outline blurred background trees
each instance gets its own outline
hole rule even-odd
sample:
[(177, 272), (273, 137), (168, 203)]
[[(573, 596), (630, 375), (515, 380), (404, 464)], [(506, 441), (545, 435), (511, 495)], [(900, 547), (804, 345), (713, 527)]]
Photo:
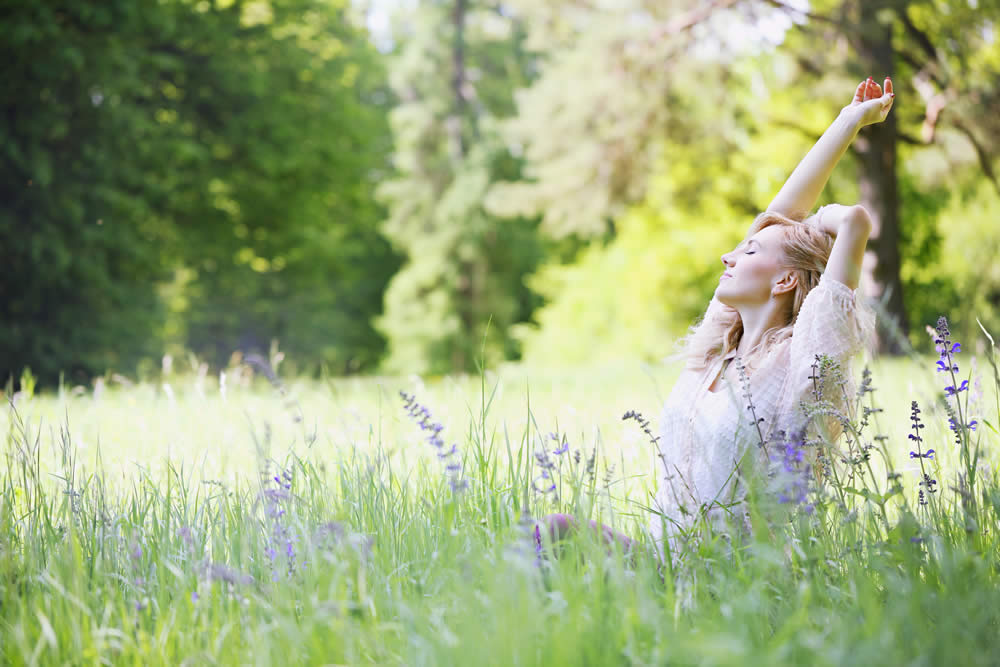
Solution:
[(111, 370), (130, 374), (155, 362), (165, 352), (190, 352), (214, 366), (225, 366), (233, 353), (268, 349), (274, 339), (299, 371), (441, 373), (506, 360), (559, 364), (627, 357), (662, 358), (705, 307), (717, 281), (720, 254), (733, 246), (864, 77), (892, 75), (898, 95), (890, 123), (865, 129), (824, 192), (824, 201), (864, 202), (879, 223), (862, 284), (882, 305), (884, 350), (927, 344), (923, 328), (945, 312), (960, 330), (1000, 329), (1000, 187), (996, 173), (1000, 116), (1000, 3), (990, 1), (622, 0), (602, 4), (572, 0), (199, 0), (13, 1), (0, 16), (4, 63), (0, 157), (0, 372), (6, 379), (28, 366), (47, 383), (65, 371), (74, 382)]

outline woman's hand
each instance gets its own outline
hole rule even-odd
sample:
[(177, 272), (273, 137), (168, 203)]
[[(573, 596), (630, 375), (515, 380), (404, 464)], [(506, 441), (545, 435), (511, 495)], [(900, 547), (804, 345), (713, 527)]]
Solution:
[(884, 90), (870, 78), (859, 84), (851, 103), (842, 109), (840, 114), (798, 165), (767, 209), (799, 220), (814, 206), (834, 167), (862, 127), (885, 120), (891, 108), (894, 96), (891, 81), (887, 76)]
[(886, 77), (884, 81), (884, 90), (870, 77), (858, 85), (853, 100), (843, 111), (854, 116), (859, 128), (885, 120), (892, 106), (894, 96), (892, 83), (890, 78)]
[(836, 237), (840, 216), (831, 215), (830, 208), (837, 205), (828, 205), (819, 208), (816, 213), (804, 219), (803, 223), (835, 238)]
[(813, 215), (806, 218), (803, 223), (813, 226), (822, 232), (836, 238), (844, 222), (860, 216), (859, 207), (836, 204), (829, 204), (822, 207)]

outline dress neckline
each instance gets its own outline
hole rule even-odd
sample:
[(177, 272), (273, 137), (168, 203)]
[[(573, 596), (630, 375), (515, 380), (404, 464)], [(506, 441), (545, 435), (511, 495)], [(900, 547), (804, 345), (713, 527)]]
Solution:
[[(715, 395), (727, 393), (727, 386), (731, 383), (726, 379), (725, 374), (728, 368), (728, 364), (737, 356), (734, 350), (725, 358), (721, 360), (721, 367), (713, 374), (708, 382), (705, 386), (706, 393), (710, 395)], [(714, 391), (710, 388), (717, 382), (721, 383), (719, 389)]]

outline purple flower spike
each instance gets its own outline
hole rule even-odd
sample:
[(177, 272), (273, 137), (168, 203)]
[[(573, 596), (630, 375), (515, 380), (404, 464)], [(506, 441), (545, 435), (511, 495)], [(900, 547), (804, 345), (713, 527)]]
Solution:
[[(459, 454), (457, 445), (453, 444), (449, 449), (445, 450), (445, 441), (440, 435), (444, 428), (441, 423), (432, 421), (432, 414), (428, 408), (417, 403), (415, 396), (402, 391), (398, 392), (404, 403), (404, 408), (407, 413), (417, 424), (421, 431), (430, 432), (425, 441), (437, 450), (437, 458), (443, 462)], [(463, 490), (468, 486), (468, 482), (460, 478), (462, 468), (461, 464), (453, 461), (445, 465), (445, 472), (452, 490), (456, 492)]]

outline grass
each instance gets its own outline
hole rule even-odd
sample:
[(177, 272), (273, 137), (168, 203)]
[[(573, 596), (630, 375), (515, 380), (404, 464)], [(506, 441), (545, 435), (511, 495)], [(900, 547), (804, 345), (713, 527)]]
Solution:
[[(508, 368), (476, 378), (371, 378), (292, 383), (281, 390), (230, 372), (224, 392), (217, 380), (195, 374), (165, 377), (161, 382), (19, 398), (0, 418), (7, 439), (0, 474), (0, 651), (3, 663), (539, 665), (568, 664), (994, 664), (1000, 629), (1000, 487), (996, 469), (1000, 438), (983, 423), (972, 435), (986, 457), (975, 465), (973, 493), (955, 481), (969, 470), (947, 425), (941, 377), (930, 360), (896, 360), (874, 364), (875, 402), (884, 409), (867, 434), (884, 433), (887, 462), (873, 456), (870, 478), (883, 484), (878, 497), (859, 482), (852, 493), (812, 493), (812, 513), (754, 495), (752, 536), (731, 542), (706, 527), (685, 566), (664, 576), (655, 559), (610, 553), (585, 530), (560, 547), (560, 557), (537, 552), (530, 519), (557, 510), (600, 520), (642, 540), (656, 460), (645, 433), (620, 417), (631, 409), (655, 418), (672, 380), (669, 370), (627, 364), (564, 373)], [(413, 394), (443, 426), (445, 444), (457, 443), (468, 488), (456, 493), (434, 447), (404, 409), (399, 390)], [(910, 460), (910, 400), (922, 408), (924, 446), (936, 449), (935, 460)], [(998, 425), (993, 370), (981, 361), (982, 395), (973, 414)], [(941, 481), (931, 505), (917, 504), (921, 462)], [(547, 494), (535, 453), (545, 446), (556, 490)], [(901, 493), (887, 493), (885, 469), (898, 471)]]

